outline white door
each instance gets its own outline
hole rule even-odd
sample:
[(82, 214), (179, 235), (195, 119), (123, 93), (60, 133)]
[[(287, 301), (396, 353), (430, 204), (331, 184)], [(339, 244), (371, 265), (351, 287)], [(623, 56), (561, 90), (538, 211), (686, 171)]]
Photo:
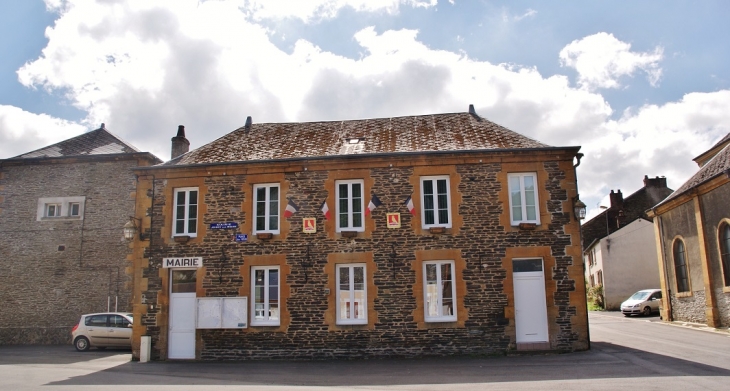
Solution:
[(516, 343), (540, 342), (548, 342), (547, 312), (543, 265), (542, 259), (522, 259), (513, 261), (513, 274), (515, 305)]
[(196, 290), (195, 292), (197, 270), (191, 270), (171, 269), (171, 285), (169, 319), (168, 350), (168, 359), (195, 359), (195, 320)]

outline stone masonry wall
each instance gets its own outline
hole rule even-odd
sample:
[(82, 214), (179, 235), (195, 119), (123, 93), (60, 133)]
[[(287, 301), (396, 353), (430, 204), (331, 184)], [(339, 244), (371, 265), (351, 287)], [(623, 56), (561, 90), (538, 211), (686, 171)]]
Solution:
[(674, 321), (681, 321), (697, 323), (707, 323), (705, 311), (706, 304), (705, 299), (705, 294), (704, 290), (697, 290), (692, 292), (692, 295), (687, 297), (677, 297), (672, 292), (671, 297), (672, 315)]
[[(82, 314), (106, 311), (109, 299), (111, 309), (130, 311), (130, 277), (125, 272), (129, 244), (122, 239), (122, 227), (134, 213), (134, 200), (135, 178), (130, 169), (137, 165), (135, 160), (101, 161), (62, 164), (39, 164), (7, 165), (1, 168), (0, 187), (0, 253), (0, 344), (45, 344), (70, 343), (70, 332)], [(37, 199), (44, 197), (71, 197), (86, 196), (83, 219), (60, 219), (37, 221)]]
[[(551, 350), (568, 351), (587, 349), (585, 322), (576, 319), (576, 306), (585, 307), (585, 301), (571, 303), (571, 294), (581, 282), (570, 279), (569, 268), (581, 268), (570, 275), (583, 276), (580, 259), (567, 254), (568, 246), (580, 246), (579, 240), (566, 233), (565, 227), (573, 222), (563, 206), (569, 199), (563, 184), (566, 174), (557, 162), (547, 162), (542, 165), (547, 198), (539, 201), (547, 206), (547, 228), (529, 231), (513, 229), (502, 225), (506, 208), (500, 198), (507, 186), (496, 177), (503, 169), (500, 163), (458, 165), (449, 180), (455, 185), (462, 202), (452, 202), (452, 219), (463, 219), (461, 226), (441, 234), (422, 233), (412, 227), (412, 217), (402, 203), (413, 191), (414, 169), (409, 167), (372, 168), (368, 170), (373, 186), (365, 191), (366, 205), (374, 192), (384, 204), (371, 213), (375, 228), (354, 238), (345, 238), (325, 231), (319, 206), (326, 196), (334, 218), (334, 197), (325, 190), (329, 172), (312, 170), (285, 174), (289, 192), (281, 196), (291, 198), (302, 208), (284, 224), (292, 225), (285, 239), (236, 243), (231, 241), (232, 230), (208, 230), (202, 240), (179, 245), (160, 235), (164, 226), (170, 224), (170, 216), (164, 215), (168, 183), (156, 180), (150, 243), (145, 243), (150, 266), (142, 270), (142, 277), (147, 279), (147, 290), (143, 291), (148, 303), (164, 303), (165, 271), (160, 270), (163, 257), (202, 256), (205, 265), (198, 276), (205, 297), (250, 296), (250, 281), (245, 281), (241, 272), (252, 257), (283, 255), (289, 272), (282, 275), (282, 286), (289, 289), (281, 309), (290, 317), (286, 327), (251, 327), (244, 329), (197, 330), (198, 359), (209, 360), (399, 357), (468, 354), (488, 355), (501, 354), (513, 348), (514, 339), (507, 331), (515, 322), (504, 314), (509, 304), (504, 285), (507, 273), (502, 264), (509, 247), (548, 247), (556, 265), (544, 274), (554, 282), (555, 290), (550, 296), (556, 315), (548, 320), (559, 332), (551, 337)], [(373, 326), (335, 326), (324, 316), (335, 293), (325, 294), (334, 277), (325, 272), (329, 254), (361, 254), (372, 253), (375, 295), (373, 316), (378, 317)], [(462, 323), (425, 323), (414, 316), (420, 300), (412, 291), (418, 286), (416, 252), (449, 251), (465, 260), (465, 268), (455, 270), (465, 289), (463, 302), (466, 318)], [(200, 217), (202, 226), (217, 222), (236, 221), (244, 228), (251, 212), (241, 208), (247, 193), (242, 190), (246, 175), (209, 176), (204, 181), (206, 213)], [(166, 305), (159, 305), (141, 320), (153, 342), (152, 359), (165, 359), (166, 349)], [(385, 228), (386, 212), (401, 212), (402, 229)], [(317, 217), (317, 234), (302, 234), (302, 217)]]

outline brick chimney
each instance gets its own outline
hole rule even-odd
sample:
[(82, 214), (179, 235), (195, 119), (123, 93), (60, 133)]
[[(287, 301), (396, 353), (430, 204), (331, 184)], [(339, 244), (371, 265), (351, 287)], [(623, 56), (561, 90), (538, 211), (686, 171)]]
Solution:
[(644, 181), (644, 187), (648, 187), (665, 188), (667, 187), (666, 177), (661, 177), (657, 176), (654, 178), (650, 178), (646, 175), (645, 174)]
[(612, 209), (621, 210), (623, 207), (623, 196), (620, 190), (620, 189), (616, 192), (615, 192), (611, 189), (610, 196), (610, 208)]
[(179, 156), (189, 151), (190, 142), (186, 139), (185, 134), (185, 130), (183, 125), (179, 125), (177, 135), (171, 139), (172, 143), (171, 154), (171, 159), (174, 159)]

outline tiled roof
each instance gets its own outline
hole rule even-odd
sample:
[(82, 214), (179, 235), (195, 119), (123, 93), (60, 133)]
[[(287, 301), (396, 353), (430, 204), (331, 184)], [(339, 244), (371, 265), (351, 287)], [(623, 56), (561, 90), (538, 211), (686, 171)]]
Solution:
[[(729, 143), (713, 157), (706, 164), (700, 168), (698, 172), (694, 175), (675, 191), (656, 206), (662, 205), (684, 193), (708, 181), (730, 169), (730, 143)], [(723, 140), (727, 141), (730, 139), (726, 136)], [(714, 148), (718, 145), (712, 147)]]
[(250, 129), (240, 128), (212, 142), (168, 162), (163, 165), (185, 165), (245, 161), (321, 157), (342, 155), (408, 152), (504, 149), (549, 148), (549, 146), (529, 138), (475, 115), (466, 113), (439, 114), (375, 119), (296, 123), (269, 123), (251, 124)]
[(100, 155), (111, 154), (134, 153), (140, 152), (135, 147), (123, 141), (105, 129), (103, 123), (101, 128), (77, 136), (43, 148), (17, 156), (11, 159), (24, 158), (63, 157), (85, 155)]

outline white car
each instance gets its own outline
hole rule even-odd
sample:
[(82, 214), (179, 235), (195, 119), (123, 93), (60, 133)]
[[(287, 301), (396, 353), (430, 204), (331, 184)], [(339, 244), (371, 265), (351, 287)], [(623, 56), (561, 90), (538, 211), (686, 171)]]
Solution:
[(628, 299), (621, 304), (620, 308), (624, 316), (636, 315), (641, 314), (649, 316), (653, 313), (659, 312), (662, 297), (662, 293), (660, 289), (645, 289), (647, 290), (642, 290), (635, 293)]
[(108, 312), (110, 313), (99, 313), (82, 315), (78, 324), (74, 326), (71, 332), (74, 346), (79, 351), (87, 351), (91, 346), (101, 349), (108, 347), (122, 347), (131, 348), (133, 318), (131, 313)]

